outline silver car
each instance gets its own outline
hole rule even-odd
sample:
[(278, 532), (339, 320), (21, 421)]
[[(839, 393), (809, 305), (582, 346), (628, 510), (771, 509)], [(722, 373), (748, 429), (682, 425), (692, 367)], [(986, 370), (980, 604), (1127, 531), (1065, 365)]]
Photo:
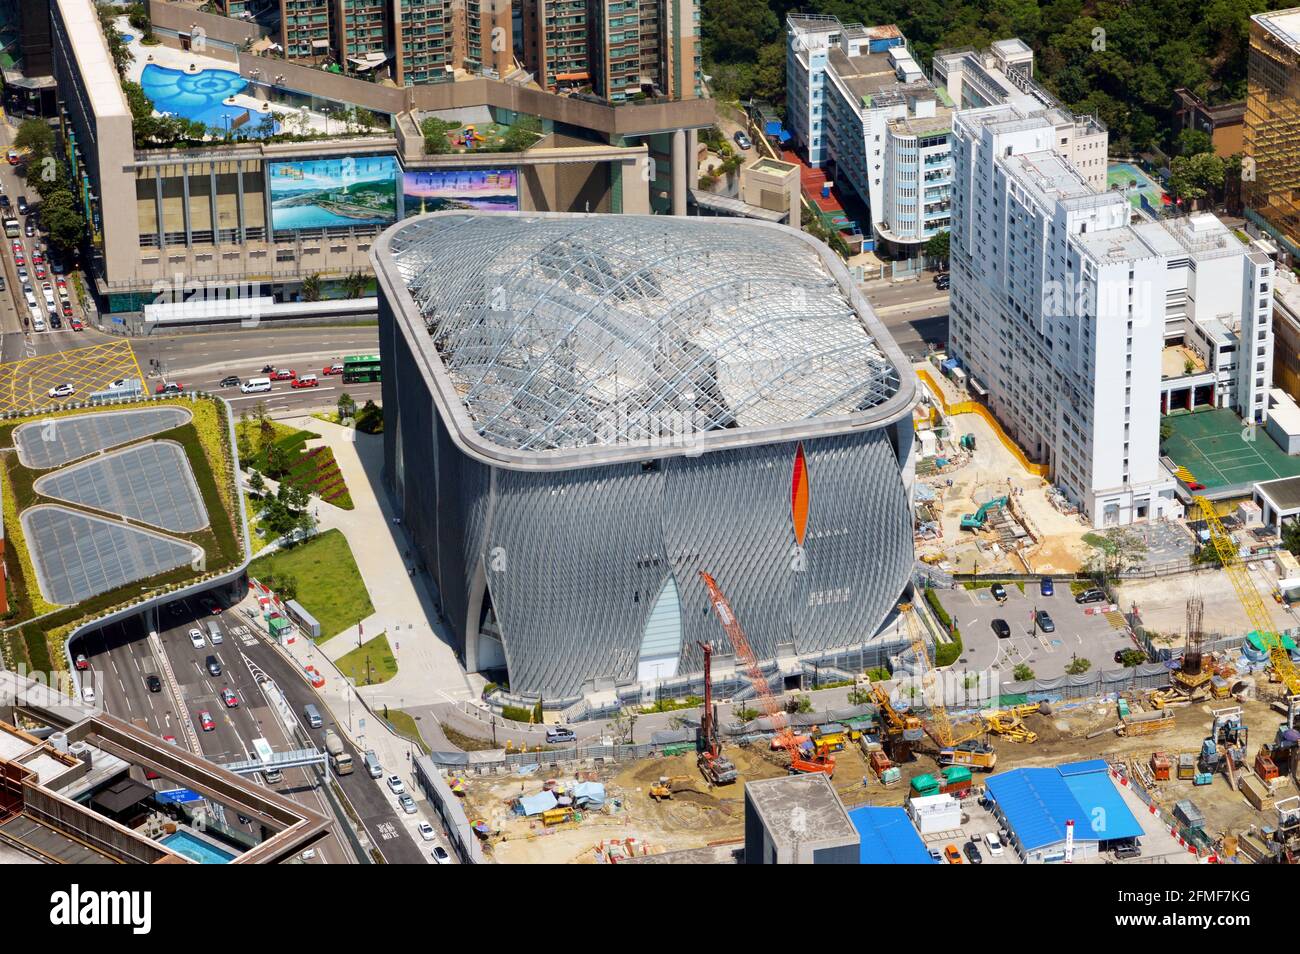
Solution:
[(404, 793), (398, 797), (398, 802), (403, 811), (408, 814), (415, 814), (418, 810), (415, 801), (410, 794)]

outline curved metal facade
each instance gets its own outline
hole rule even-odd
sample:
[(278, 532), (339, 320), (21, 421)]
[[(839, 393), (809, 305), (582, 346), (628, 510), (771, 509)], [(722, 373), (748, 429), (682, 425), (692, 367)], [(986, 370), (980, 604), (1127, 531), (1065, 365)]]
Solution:
[[(910, 390), (898, 393), (876, 414), (711, 430), (693, 444), (597, 446), (576, 457), (559, 448), (526, 456), (504, 453), (490, 429), (499, 409), (477, 420), (485, 429), (478, 434), (460, 399), (477, 385), (445, 376), (446, 342), (410, 293), (411, 278), (387, 254), (402, 225), (380, 238), (374, 256), (380, 281), (380, 337), (384, 374), (386, 480), (398, 499), (403, 519), (439, 589), (446, 618), (460, 641), (467, 668), (480, 669), (496, 639), (480, 635), (489, 603), (514, 692), (556, 701), (577, 698), (590, 689), (636, 681), (643, 646), (680, 645), (676, 674), (701, 669), (700, 641), (730, 652), (697, 574), (707, 569), (726, 591), (760, 659), (772, 659), (858, 645), (872, 637), (907, 586), (913, 558), (911, 516), (903, 469), (911, 451)], [(902, 389), (913, 386), (900, 354), (861, 300), (844, 289), (846, 306), (858, 313)], [(422, 301), (436, 301), (443, 315), (461, 299), (421, 290)], [(625, 216), (592, 216), (608, 234)], [(654, 610), (670, 577), (678, 596)], [(828, 271), (825, 278), (843, 291), (848, 277)], [(801, 370), (774, 371), (789, 387)], [(420, 280), (432, 282), (438, 263), (433, 261)], [(664, 616), (675, 604), (678, 633)], [(761, 244), (771, 229), (750, 236)]]

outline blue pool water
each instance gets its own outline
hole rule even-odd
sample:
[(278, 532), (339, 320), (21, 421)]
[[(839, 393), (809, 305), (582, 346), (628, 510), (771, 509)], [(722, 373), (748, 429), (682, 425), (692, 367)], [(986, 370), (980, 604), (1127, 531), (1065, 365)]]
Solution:
[[(200, 122), (224, 133), (240, 116), (249, 111), (242, 107), (228, 106), (223, 100), (244, 90), (249, 82), (237, 73), (228, 70), (210, 69), (194, 73), (188, 73), (150, 63), (144, 67), (140, 81), (142, 89), (160, 113), (167, 113)], [(260, 136), (261, 115), (255, 112), (243, 127), (232, 127), (236, 136)]]
[(126, 33), (121, 34), (121, 38), (124, 43), (129, 43), (135, 40), (135, 36), (132, 34)]
[(222, 850), (184, 830), (180, 830), (161, 839), (161, 843), (176, 853), (201, 864), (227, 864), (236, 857), (234, 853)]

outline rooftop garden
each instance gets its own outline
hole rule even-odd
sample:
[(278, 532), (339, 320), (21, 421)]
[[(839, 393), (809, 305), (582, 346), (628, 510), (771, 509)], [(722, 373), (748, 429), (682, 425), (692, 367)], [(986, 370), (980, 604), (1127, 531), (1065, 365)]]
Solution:
[(436, 155), (493, 152), (510, 153), (522, 152), (535, 145), (543, 136), (540, 120), (532, 116), (522, 116), (515, 123), (507, 125), (497, 123), (469, 124), (429, 117), (421, 121), (420, 129), (423, 136), (426, 155)]
[[(149, 595), (172, 590), (216, 576), (239, 565), (244, 557), (238, 499), (234, 479), (234, 459), (228, 436), (226, 405), (212, 398), (194, 399), (150, 400), (62, 410), (8, 418), (0, 422), (0, 491), (3, 495), (8, 607), (0, 637), (0, 653), (8, 669), (24, 663), (30, 671), (48, 673), (66, 666), (61, 645), (72, 630), (92, 618), (135, 604)], [(194, 545), (203, 551), (201, 560), (147, 577), (133, 580), (69, 606), (49, 603), (39, 584), (33, 554), (26, 541), (21, 515), (31, 507), (48, 503), (98, 520), (136, 529), (142, 522), (97, 510), (89, 505), (42, 496), (34, 485), (45, 474), (59, 473), (95, 456), (91, 455), (51, 468), (29, 468), (20, 461), (13, 434), (16, 428), (26, 423), (133, 409), (152, 409), (181, 406), (193, 416), (182, 425), (112, 446), (113, 453), (153, 442), (171, 442), (182, 449), (207, 515), (207, 526), (195, 532), (155, 531), (173, 540)]]

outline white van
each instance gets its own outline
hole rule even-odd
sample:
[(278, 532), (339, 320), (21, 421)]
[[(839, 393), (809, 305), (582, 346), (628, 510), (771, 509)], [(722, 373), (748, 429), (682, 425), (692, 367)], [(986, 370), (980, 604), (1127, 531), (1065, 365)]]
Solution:
[(208, 635), (213, 646), (223, 644), (223, 633), (218, 623), (214, 620), (209, 620), (206, 624)]
[(41, 332), (46, 331), (46, 323), (42, 312), (36, 305), (32, 305), (29, 309), (31, 321), (31, 325), (34, 331)]
[(240, 385), (241, 392), (246, 394), (271, 391), (272, 387), (270, 379), (266, 377), (258, 377), (249, 379)]

